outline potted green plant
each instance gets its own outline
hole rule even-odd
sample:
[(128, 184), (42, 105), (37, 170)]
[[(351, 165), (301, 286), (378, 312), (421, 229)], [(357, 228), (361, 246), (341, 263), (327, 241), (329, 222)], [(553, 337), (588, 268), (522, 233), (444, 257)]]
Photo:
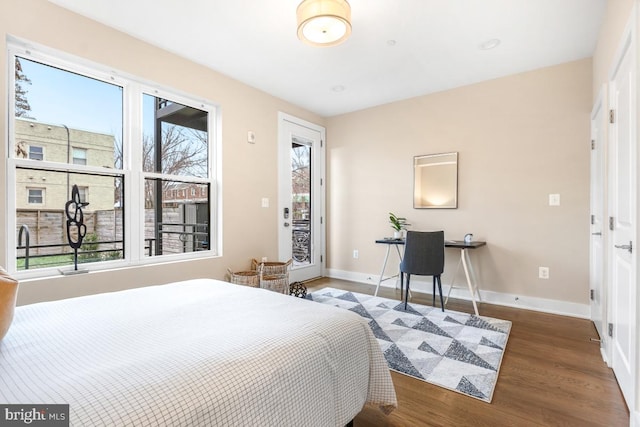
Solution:
[(403, 232), (409, 224), (406, 222), (406, 218), (402, 217), (399, 217), (393, 213), (389, 212), (389, 221), (391, 226), (394, 230), (394, 238), (398, 239), (403, 237)]

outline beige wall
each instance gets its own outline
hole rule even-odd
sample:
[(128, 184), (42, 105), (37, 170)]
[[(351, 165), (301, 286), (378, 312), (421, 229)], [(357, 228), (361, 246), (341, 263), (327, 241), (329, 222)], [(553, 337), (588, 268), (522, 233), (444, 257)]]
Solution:
[[(591, 107), (592, 60), (587, 59), (498, 79), (339, 116), (327, 120), (327, 162), (329, 189), (328, 238), (329, 242), (328, 265), (331, 271), (360, 273), (363, 278), (378, 276), (385, 248), (374, 243), (374, 239), (393, 234), (388, 222), (388, 212), (406, 217), (414, 230), (445, 230), (446, 239), (460, 239), (469, 231), (479, 240), (487, 240), (488, 246), (474, 252), (479, 282), (484, 290), (521, 296), (520, 302), (527, 304), (526, 296), (588, 304), (589, 164), (589, 118)], [(459, 151), (459, 209), (412, 209), (413, 155)], [(448, 284), (459, 257), (455, 250), (447, 250), (447, 264), (444, 279)], [(548, 207), (549, 193), (560, 193), (560, 207)], [(538, 279), (538, 266), (550, 267), (550, 280)], [(359, 259), (352, 258), (352, 249), (359, 249)]]
[[(597, 89), (602, 55), (607, 56), (616, 34), (602, 33), (594, 61), (584, 60), (326, 119), (320, 117), (205, 68), (41, 0), (5, 0), (0, 18), (1, 32), (23, 38), (219, 103), (222, 110), (224, 257), (211, 259), (93, 274), (89, 277), (63, 277), (23, 282), (19, 302), (23, 303), (203, 276), (221, 278), (227, 268), (244, 269), (253, 256), (277, 257), (277, 236), (275, 202), (277, 195), (277, 111), (283, 111), (327, 127), (328, 207), (328, 267), (333, 271), (360, 273), (366, 277), (377, 275), (385, 248), (373, 243), (375, 238), (392, 234), (387, 222), (388, 211), (407, 217), (415, 229), (445, 229), (447, 238), (461, 238), (467, 231), (490, 244), (475, 253), (482, 288), (498, 292), (588, 304), (588, 147), (592, 86)], [(460, 156), (458, 210), (416, 210), (412, 208), (412, 156), (458, 150)], [(632, 0), (609, 2), (607, 19), (617, 23)], [(560, 193), (561, 207), (547, 206), (548, 193)], [(537, 279), (538, 266), (550, 266), (550, 280)], [(446, 284), (458, 253), (448, 252)], [(246, 131), (256, 132), (257, 144), (246, 144)], [(260, 198), (269, 196), (272, 208), (260, 208)], [(0, 201), (0, 223), (4, 225), (5, 200)], [(0, 242), (0, 259), (4, 259), (8, 249), (5, 242)], [(8, 67), (3, 55), (0, 64), (3, 74)], [(0, 86), (0, 98), (6, 99), (6, 86)], [(0, 114), (6, 118), (6, 105), (0, 102)], [(352, 249), (359, 249), (359, 259), (352, 259)], [(0, 131), (6, 136), (6, 122), (0, 122)], [(5, 173), (1, 173), (0, 188), (5, 186)], [(6, 48), (4, 36), (0, 42), (3, 52)]]
[[(227, 267), (237, 270), (248, 268), (252, 257), (267, 256), (272, 259), (277, 258), (276, 200), (277, 196), (277, 112), (282, 111), (324, 126), (322, 118), (201, 66), (67, 11), (44, 0), (3, 0), (0, 18), (0, 50), (6, 53), (6, 35), (12, 35), (99, 63), (104, 65), (211, 101), (220, 105), (222, 110), (223, 196), (223, 256), (219, 258), (119, 270), (72, 277), (60, 277), (50, 280), (22, 281), (18, 299), (20, 304), (31, 302), (167, 282), (176, 280), (200, 277), (222, 278)], [(6, 102), (0, 102), (0, 134), (7, 135)], [(6, 55), (0, 55), (1, 81), (8, 81)], [(0, 224), (6, 228), (4, 196), (0, 200)], [(257, 138), (256, 145), (247, 144), (246, 137), (248, 129), (254, 131)], [(0, 188), (6, 188), (5, 162), (1, 162)], [(4, 261), (9, 250), (4, 239), (0, 244), (0, 259)], [(271, 208), (261, 208), (260, 201), (263, 196), (272, 199)], [(6, 85), (0, 85), (0, 99), (7, 100)], [(0, 150), (2, 158), (6, 158), (6, 143)]]

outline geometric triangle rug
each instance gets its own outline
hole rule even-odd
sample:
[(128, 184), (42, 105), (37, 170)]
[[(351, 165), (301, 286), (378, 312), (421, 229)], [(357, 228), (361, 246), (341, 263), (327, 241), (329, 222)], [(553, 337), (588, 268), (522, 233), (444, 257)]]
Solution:
[(512, 322), (447, 310), (443, 313), (440, 308), (409, 303), (405, 312), (404, 302), (331, 288), (324, 288), (307, 295), (306, 299), (343, 308), (352, 311), (369, 320), (369, 324), (383, 352), (391, 370), (491, 403), (501, 364)]

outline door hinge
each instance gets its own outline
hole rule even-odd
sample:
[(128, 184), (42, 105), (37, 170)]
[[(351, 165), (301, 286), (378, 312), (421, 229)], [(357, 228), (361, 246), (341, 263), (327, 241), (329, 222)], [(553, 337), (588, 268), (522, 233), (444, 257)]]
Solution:
[(615, 227), (614, 223), (615, 221), (614, 222), (614, 217), (609, 217), (609, 228), (612, 232), (613, 231)]
[(590, 291), (590, 300), (594, 300), (594, 297), (595, 291), (596, 290), (592, 289)]
[(324, 179), (320, 178), (320, 186), (324, 185), (323, 184), (323, 180)]
[(320, 217), (320, 224), (323, 224), (323, 217)]
[(591, 149), (594, 150), (595, 148), (595, 140), (591, 140)]
[(614, 324), (610, 323), (608, 325), (608, 336), (613, 337), (613, 325)]
[(323, 140), (320, 140), (320, 145), (322, 149), (323, 146)]
[(614, 124), (615, 122), (615, 110), (611, 109), (609, 113), (609, 120), (611, 124)]
[(323, 260), (323, 255), (320, 255), (320, 261), (322, 264)]
[(590, 221), (592, 225), (595, 224), (595, 215), (592, 214), (590, 217)]

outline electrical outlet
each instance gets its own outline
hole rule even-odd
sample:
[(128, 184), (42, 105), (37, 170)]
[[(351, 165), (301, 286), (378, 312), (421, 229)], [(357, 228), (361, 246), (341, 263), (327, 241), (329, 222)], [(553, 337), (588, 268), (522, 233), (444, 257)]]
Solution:
[(542, 279), (549, 279), (549, 268), (547, 267), (539, 267), (539, 278)]
[(560, 206), (560, 194), (549, 194), (549, 206)]
[(353, 257), (354, 259), (358, 259), (359, 257), (359, 251), (356, 249), (354, 249), (353, 252)]

